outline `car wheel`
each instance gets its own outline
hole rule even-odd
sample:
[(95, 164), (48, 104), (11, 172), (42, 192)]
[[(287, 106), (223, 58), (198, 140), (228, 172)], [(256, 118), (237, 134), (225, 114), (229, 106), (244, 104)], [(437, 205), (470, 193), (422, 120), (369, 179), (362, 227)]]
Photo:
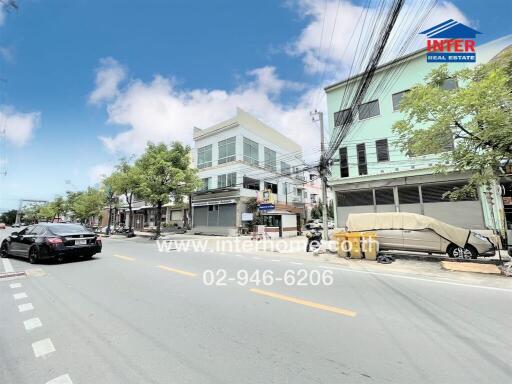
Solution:
[(8, 244), (4, 242), (5, 243), (2, 243), (0, 250), (0, 256), (3, 258), (7, 258), (9, 256), (8, 251)]
[(39, 257), (39, 253), (37, 247), (32, 247), (29, 251), (29, 262), (32, 264), (36, 264), (38, 261)]
[(467, 245), (465, 247), (461, 247), (454, 245), (453, 245), (449, 248), (448, 253), (449, 257), (453, 258), (464, 259), (477, 259), (478, 254), (474, 247)]

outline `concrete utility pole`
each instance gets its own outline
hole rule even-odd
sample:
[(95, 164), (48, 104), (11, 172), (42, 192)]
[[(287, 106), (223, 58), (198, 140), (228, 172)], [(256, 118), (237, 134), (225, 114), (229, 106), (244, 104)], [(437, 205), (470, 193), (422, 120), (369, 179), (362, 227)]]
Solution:
[(319, 169), (320, 176), (321, 180), (322, 194), (322, 215), (323, 237), (325, 241), (329, 241), (328, 232), (328, 226), (327, 205), (328, 207), (327, 198), (327, 173), (328, 171), (327, 166), (324, 162), (325, 147), (324, 142), (323, 112), (315, 111), (310, 113), (313, 121), (319, 121), (320, 127), (320, 136), (321, 144), (320, 142), (321, 155)]

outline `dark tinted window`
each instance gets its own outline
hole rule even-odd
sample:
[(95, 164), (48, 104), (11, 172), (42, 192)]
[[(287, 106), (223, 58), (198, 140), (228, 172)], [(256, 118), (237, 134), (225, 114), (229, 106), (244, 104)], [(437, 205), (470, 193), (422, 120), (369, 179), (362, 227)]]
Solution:
[(348, 158), (347, 149), (346, 147), (342, 147), (339, 151), (340, 163), (340, 177), (349, 177), (349, 169)]
[(359, 109), (359, 119), (361, 120), (369, 118), (376, 116), (380, 114), (380, 110), (378, 100), (374, 100), (360, 105), (358, 111)]
[(264, 182), (264, 189), (267, 190), (271, 190), (272, 193), (277, 194), (278, 192), (278, 188), (277, 184), (272, 183), (268, 182)]
[(398, 189), (399, 204), (413, 204), (420, 203), (420, 199), (418, 186), (399, 186)]
[(357, 153), (358, 169), (359, 175), (367, 175), (368, 171), (367, 170), (367, 165), (366, 154), (365, 145), (363, 142), (362, 144), (358, 144), (356, 147)]
[(259, 192), (260, 188), (260, 181), (256, 179), (254, 179), (244, 176), (243, 179), (243, 187), (247, 189), (258, 190)]
[(373, 194), (372, 190), (357, 190), (359, 191), (341, 192), (337, 192), (337, 204), (339, 207), (362, 206), (373, 205)]
[[(453, 183), (428, 184), (422, 185), (422, 197), (424, 203), (439, 202), (446, 202), (450, 201), (448, 197), (443, 198), (443, 195), (448, 192), (451, 192), (459, 188), (463, 187), (466, 183), (457, 182)], [(469, 201), (476, 200), (476, 197), (467, 196), (458, 200)]]
[(81, 225), (77, 224), (53, 224), (47, 226), (48, 229), (55, 234), (61, 234), (65, 233), (66, 234), (78, 233), (89, 232), (86, 228)]
[(399, 110), (399, 106), (402, 98), (409, 90), (404, 90), (406, 91), (399, 92), (392, 95), (393, 112)]
[(376, 140), (376, 145), (377, 161), (380, 162), (385, 161), (389, 161), (389, 154), (388, 143), (387, 139)]
[(391, 188), (386, 188), (384, 189), (376, 189), (375, 192), (375, 196), (376, 204), (379, 205), (387, 205), (394, 204), (394, 200), (393, 189)]
[(349, 124), (353, 121), (352, 117), (351, 108), (340, 111), (334, 113), (334, 124), (336, 127), (343, 126)]

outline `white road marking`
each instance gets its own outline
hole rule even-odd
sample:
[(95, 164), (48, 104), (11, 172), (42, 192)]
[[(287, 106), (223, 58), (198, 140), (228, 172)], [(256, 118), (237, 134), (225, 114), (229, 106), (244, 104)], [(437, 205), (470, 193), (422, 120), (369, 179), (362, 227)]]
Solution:
[(39, 341), (32, 344), (33, 351), (36, 358), (39, 357), (44, 356), (50, 353), (55, 352), (55, 348), (51, 340), (52, 339), (47, 338)]
[(261, 259), (260, 257), (253, 256), (252, 259), (258, 260), (262, 260)]
[(298, 262), (290, 262), (290, 264), (298, 265), (302, 265), (301, 266), (305, 264)]
[(13, 294), (13, 296), (15, 300), (19, 300), (25, 298), (27, 298), (28, 297), (26, 293), (24, 292), (19, 293)]
[(280, 262), (280, 260), (278, 259), (273, 259), (270, 261), (276, 262)]
[(14, 270), (11, 263), (9, 259), (5, 258), (2, 258), (2, 260), (5, 272), (7, 273), (14, 272)]
[(19, 312), (24, 312), (29, 311), (34, 309), (32, 303), (26, 303), (24, 304), (18, 305)]
[(46, 384), (71, 384), (73, 383), (69, 375), (67, 374), (60, 376), (47, 382)]
[(12, 283), (11, 285), (10, 283), (10, 288), (12, 289), (21, 288), (22, 286), (22, 284), (20, 283)]
[(334, 267), (320, 266), (320, 268), (331, 270), (337, 270), (347, 272), (361, 273), (366, 274), (391, 277), (412, 280), (428, 282), (442, 284), (475, 288), (485, 289), (492, 290), (508, 292), (512, 293), (512, 289), (484, 286), (453, 282), (451, 281), (446, 281), (430, 279), (399, 275), (389, 273), (385, 273), (369, 271), (357, 270), (345, 268)]
[(38, 317), (34, 318), (24, 321), (24, 326), (27, 331), (43, 326), (42, 325), (41, 321)]

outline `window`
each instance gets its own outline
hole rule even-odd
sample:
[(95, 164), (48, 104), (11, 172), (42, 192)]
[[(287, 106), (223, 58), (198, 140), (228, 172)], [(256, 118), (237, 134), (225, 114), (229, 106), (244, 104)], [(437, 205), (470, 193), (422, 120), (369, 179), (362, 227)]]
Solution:
[(341, 192), (337, 192), (337, 204), (339, 207), (362, 206), (374, 205), (373, 198), (373, 194), (372, 190), (357, 190), (359, 191)]
[(219, 151), (218, 160), (218, 164), (221, 164), (233, 161), (236, 159), (236, 137), (232, 137), (218, 142), (218, 147)]
[(415, 204), (420, 203), (420, 199), (418, 186), (416, 185), (414, 186), (399, 186), (398, 189), (398, 194), (399, 204)]
[(197, 165), (198, 170), (199, 169), (204, 168), (212, 166), (212, 144), (197, 149), (198, 156)]
[(276, 156), (276, 152), (266, 147), (264, 149), (264, 158), (265, 168), (272, 171), (276, 171), (277, 167)]
[(346, 147), (342, 147), (339, 151), (340, 161), (340, 177), (344, 178), (345, 177), (349, 177), (349, 169), (348, 158), (347, 149)]
[(208, 178), (203, 178), (202, 180), (202, 184), (203, 182), (201, 189), (202, 191), (206, 191), (206, 190), (210, 189), (210, 183), (211, 179), (210, 177)]
[[(422, 185), (422, 197), (424, 203), (443, 202), (448, 202), (450, 201), (448, 197), (443, 197), (444, 193), (455, 191), (453, 190), (461, 188), (466, 184), (463, 182), (455, 182), (451, 183), (429, 184)], [(472, 196), (466, 196), (458, 200), (464, 201), (468, 201), (477, 200), (475, 192)]]
[(366, 152), (364, 143), (356, 145), (357, 153), (358, 169), (359, 175), (367, 175), (368, 172), (367, 167)]
[(243, 187), (247, 189), (255, 190), (259, 191), (260, 189), (260, 181), (256, 179), (254, 179), (244, 176), (243, 179)]
[(218, 175), (218, 183), (217, 187), (219, 188), (235, 186), (236, 184), (236, 173), (230, 173), (228, 174)]
[(376, 148), (377, 160), (378, 162), (389, 161), (389, 154), (388, 143), (387, 139), (376, 140)]
[(219, 205), (209, 205), (208, 208), (209, 212), (215, 212), (219, 210)]
[(375, 189), (375, 200), (377, 205), (393, 205), (394, 203), (394, 198), (393, 189), (391, 188), (383, 188), (381, 189)]
[(408, 90), (404, 90), (406, 91), (399, 92), (392, 95), (393, 112), (394, 111), (398, 111), (399, 109), (400, 104), (401, 100), (406, 93), (410, 91)]
[(310, 194), (310, 197), (311, 203), (316, 203), (317, 201), (317, 196), (319, 195), (315, 194)]
[(448, 78), (442, 81), (441, 88), (444, 90), (452, 90), (458, 88), (458, 85), (456, 79), (450, 78)]
[(378, 100), (374, 100), (366, 103), (361, 104), (358, 109), (359, 113), (359, 119), (362, 120), (377, 116), (380, 114), (380, 110)]
[(303, 198), (306, 199), (307, 199), (308, 195), (307, 191), (303, 191)]
[(264, 189), (267, 190), (271, 190), (272, 193), (277, 194), (278, 192), (278, 185), (273, 183), (268, 182), (264, 182)]
[(281, 161), (281, 173), (290, 174), (291, 168), (289, 164), (285, 162)]
[(258, 143), (244, 137), (243, 142), (244, 147), (243, 151), (244, 155), (244, 161), (252, 165), (258, 166), (259, 162), (259, 148)]
[(334, 126), (337, 127), (344, 126), (350, 124), (353, 120), (352, 116), (352, 112), (350, 108), (349, 108), (334, 113)]

